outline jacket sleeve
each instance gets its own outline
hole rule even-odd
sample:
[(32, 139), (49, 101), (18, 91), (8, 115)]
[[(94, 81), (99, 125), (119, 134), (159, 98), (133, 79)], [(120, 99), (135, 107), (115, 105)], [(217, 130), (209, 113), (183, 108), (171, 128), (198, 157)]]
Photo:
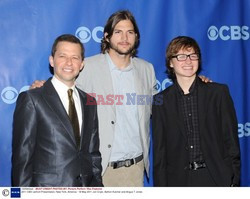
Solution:
[(27, 186), (31, 186), (32, 182), (32, 163), (34, 150), (36, 142), (36, 113), (34, 105), (32, 100), (30, 96), (27, 92), (22, 92), (19, 96), (17, 100), (16, 106), (13, 119), (13, 130), (12, 153), (12, 186), (17, 186), (22, 187)]
[(222, 128), (224, 140), (225, 145), (228, 151), (229, 157), (230, 155), (234, 175), (232, 180), (232, 184), (234, 184), (239, 185), (240, 181), (240, 151), (238, 135), (238, 124), (235, 110), (234, 106), (233, 101), (229, 93), (229, 89), (226, 85), (223, 89), (221, 103), (221, 112)]
[(102, 168), (101, 163), (102, 159), (101, 158), (101, 154), (99, 150), (99, 134), (98, 125), (97, 106), (95, 105), (91, 105), (93, 106), (95, 110), (94, 110), (95, 112), (93, 120), (94, 120), (94, 127), (91, 136), (89, 151), (91, 155), (92, 161), (92, 168), (94, 176), (92, 181), (91, 186), (95, 186), (95, 187), (99, 186), (103, 186), (102, 181), (101, 172), (102, 174)]
[(164, 132), (165, 132), (164, 127), (164, 116), (163, 101), (162, 97), (164, 97), (160, 94), (154, 96), (153, 104), (152, 109), (152, 130), (153, 150), (153, 180), (154, 186), (161, 187), (167, 186), (168, 184), (167, 173), (166, 146)]

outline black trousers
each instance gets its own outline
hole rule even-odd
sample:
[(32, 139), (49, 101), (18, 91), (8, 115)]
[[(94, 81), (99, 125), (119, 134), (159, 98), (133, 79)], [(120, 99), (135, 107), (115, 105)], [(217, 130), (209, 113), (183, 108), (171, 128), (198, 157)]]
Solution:
[(188, 186), (191, 187), (213, 187), (217, 186), (211, 176), (207, 168), (200, 168), (202, 169), (194, 170), (189, 170), (188, 182)]

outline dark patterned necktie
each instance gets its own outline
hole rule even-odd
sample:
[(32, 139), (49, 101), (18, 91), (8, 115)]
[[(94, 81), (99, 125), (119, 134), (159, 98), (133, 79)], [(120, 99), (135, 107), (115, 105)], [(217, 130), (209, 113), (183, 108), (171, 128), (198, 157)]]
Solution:
[(74, 101), (73, 97), (72, 93), (73, 95), (73, 91), (74, 90), (70, 89), (68, 91), (69, 107), (68, 112), (70, 120), (71, 121), (74, 132), (75, 137), (78, 148), (80, 147), (80, 136), (79, 123), (76, 110)]

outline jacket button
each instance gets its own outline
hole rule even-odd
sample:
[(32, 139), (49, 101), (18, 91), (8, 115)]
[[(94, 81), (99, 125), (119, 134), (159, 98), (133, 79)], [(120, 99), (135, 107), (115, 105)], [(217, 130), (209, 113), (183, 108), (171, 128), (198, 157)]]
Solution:
[(111, 124), (114, 124), (114, 121), (111, 121)]
[(111, 145), (109, 143), (108, 148), (111, 148)]
[(82, 174), (81, 174), (77, 176), (77, 180), (81, 180), (82, 178)]

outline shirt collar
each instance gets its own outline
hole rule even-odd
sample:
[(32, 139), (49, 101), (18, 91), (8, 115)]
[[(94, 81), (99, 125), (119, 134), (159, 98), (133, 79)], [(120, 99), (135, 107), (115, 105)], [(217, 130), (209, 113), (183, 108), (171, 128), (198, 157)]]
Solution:
[[(197, 83), (196, 83), (199, 77), (197, 75), (189, 89), (189, 94), (193, 94), (197, 87)], [(184, 92), (178, 83), (178, 82), (175, 78), (176, 88), (181, 95), (184, 95)]]
[(114, 70), (118, 70), (122, 72), (126, 72), (131, 70), (133, 69), (132, 58), (130, 58), (130, 63), (127, 67), (123, 69), (119, 69), (113, 62), (111, 58), (107, 52), (105, 55), (108, 62), (109, 68), (111, 72)]
[(75, 83), (72, 87), (69, 87), (59, 80), (54, 76), (53, 77), (51, 81), (53, 85), (57, 91), (57, 92), (62, 94), (63, 93), (67, 93), (68, 89), (72, 89), (73, 90), (73, 94), (74, 92), (78, 98), (78, 96), (76, 91)]

